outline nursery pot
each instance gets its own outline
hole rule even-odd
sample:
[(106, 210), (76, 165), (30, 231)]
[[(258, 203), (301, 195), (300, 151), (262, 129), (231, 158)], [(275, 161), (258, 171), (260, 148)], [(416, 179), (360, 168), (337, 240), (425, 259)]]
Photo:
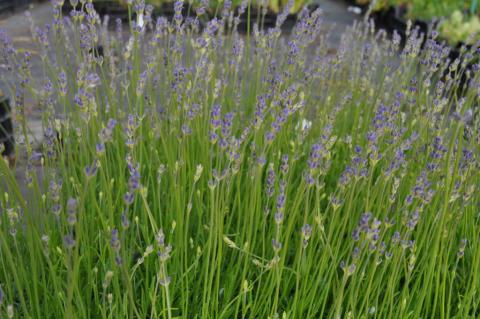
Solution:
[(3, 145), (3, 151), (1, 155), (9, 158), (13, 158), (15, 150), (15, 142), (13, 130), (13, 125), (11, 117), (11, 113), (10, 100), (5, 97), (0, 95), (0, 145)]
[(15, 9), (15, 5), (12, 1), (8, 0), (0, 0), (0, 14), (3, 13), (10, 11), (10, 12), (14, 10)]

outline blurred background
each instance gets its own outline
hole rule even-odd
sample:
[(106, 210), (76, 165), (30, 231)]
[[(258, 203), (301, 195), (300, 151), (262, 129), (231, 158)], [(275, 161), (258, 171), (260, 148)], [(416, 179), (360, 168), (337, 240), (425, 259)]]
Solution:
[[(309, 6), (324, 6), (327, 13), (327, 19), (340, 24), (353, 21), (351, 14), (363, 15), (367, 14), (375, 19), (379, 27), (389, 30), (398, 28), (398, 24), (409, 20), (421, 22), (431, 28), (438, 28), (441, 37), (453, 45), (460, 43), (471, 43), (478, 40), (480, 31), (479, 4), (480, 0), (294, 0), (290, 13), (294, 14)], [(127, 2), (135, 4), (136, 0), (87, 0), (93, 3), (97, 11), (102, 15), (107, 14), (114, 18), (119, 17), (126, 20), (127, 16)], [(0, 0), (0, 20), (40, 3), (50, 2), (43, 0)], [(256, 12), (256, 8), (263, 8), (267, 13), (267, 21), (280, 12), (289, 0), (250, 0), (252, 14)], [(193, 14), (202, 2), (207, 4), (207, 15), (212, 16), (221, 13), (225, 0), (194, 0), (185, 2), (185, 14)], [(152, 6), (153, 12), (152, 16), (173, 14), (173, 0), (144, 0), (145, 4)], [(73, 7), (80, 9), (86, 2), (82, 0), (51, 0), (62, 4), (66, 15)], [(230, 6), (237, 9), (243, 0), (232, 0)], [(332, 7), (334, 12), (332, 17)]]

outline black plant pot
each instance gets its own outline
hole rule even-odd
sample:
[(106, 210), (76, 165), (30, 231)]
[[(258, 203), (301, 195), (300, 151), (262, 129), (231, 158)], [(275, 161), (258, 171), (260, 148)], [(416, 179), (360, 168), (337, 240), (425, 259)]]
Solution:
[(98, 3), (99, 4), (95, 6), (95, 9), (100, 16), (101, 16), (107, 15), (113, 20), (119, 19), (126, 23), (129, 19), (128, 8), (119, 4), (118, 1), (103, 1)]
[(13, 125), (11, 117), (11, 113), (10, 100), (4, 97), (0, 97), (0, 145), (3, 145), (3, 151), (1, 155), (10, 158), (14, 156), (15, 150), (15, 142), (13, 129)]
[[(463, 72), (458, 80), (456, 89), (455, 94), (460, 97), (464, 95), (468, 87), (468, 82), (469, 80), (466, 73), (469, 72), (474, 73), (476, 68), (475, 69), (476, 60), (468, 62), (465, 66), (465, 72)], [(450, 50), (448, 57), (450, 64), (454, 63), (456, 59), (460, 60), (460, 64), (464, 64), (464, 52), (468, 52), (472, 50), (472, 45), (467, 44), (460, 42), (454, 47)], [(449, 68), (446, 68), (442, 75), (442, 80), (446, 81), (445, 80), (448, 75), (453, 76), (455, 75), (455, 72), (451, 72)]]
[(12, 1), (8, 0), (0, 0), (0, 13), (11, 12), (15, 9), (15, 5)]
[[(154, 21), (159, 17), (165, 17), (168, 21), (172, 21), (175, 15), (174, 4), (173, 2), (165, 2), (160, 6), (154, 6), (154, 8), (152, 12), (152, 18)], [(192, 17), (190, 18), (196, 17), (196, 13), (195, 8), (190, 5), (184, 2), (184, 6), (182, 8), (181, 14), (184, 20), (188, 17)]]
[[(246, 12), (240, 16), (240, 22), (238, 28), (239, 31), (245, 33), (248, 31), (248, 21), (250, 21), (250, 26), (249, 30), (252, 31), (254, 23), (258, 23), (260, 28), (267, 29), (275, 27), (277, 19), (278, 14), (270, 11), (267, 11), (266, 15), (259, 14), (259, 10), (256, 8), (252, 8), (250, 15), (250, 20), (248, 20), (248, 13)], [(284, 22), (281, 27), (282, 31), (287, 33), (291, 31), (295, 25), (298, 19), (298, 14), (288, 14)], [(307, 6), (308, 11), (311, 13), (316, 10), (320, 6), (317, 4), (312, 4)]]
[(25, 9), (31, 1), (32, 0), (0, 0), (0, 14), (5, 13), (10, 13), (10, 14), (16, 11), (17, 10)]
[(240, 16), (240, 21), (238, 27), (238, 31), (242, 33), (246, 33), (250, 30), (252, 32), (254, 24), (258, 24), (259, 28), (266, 29), (271, 28), (275, 26), (276, 20), (277, 15), (271, 12), (267, 12), (265, 15), (259, 14), (258, 9), (252, 9), (250, 13), (250, 19), (248, 19), (248, 13), (246, 12)]
[(360, 8), (362, 14), (364, 14), (368, 11), (369, 5), (368, 3), (362, 4), (357, 3), (357, 1), (355, 0), (343, 0), (350, 6)]
[[(401, 47), (404, 47), (405, 43), (406, 43), (407, 23), (403, 16), (405, 13), (401, 8), (389, 7), (385, 9), (371, 13), (371, 17), (374, 21), (377, 28), (386, 30), (389, 34), (393, 34), (395, 32), (400, 36), (401, 40)], [(425, 43), (428, 32), (429, 27), (428, 23), (421, 20), (413, 20), (411, 29), (417, 29), (419, 35), (422, 34), (424, 35), (423, 41), (421, 46), (423, 47)]]
[[(113, 20), (119, 18), (124, 22), (128, 21), (128, 9), (115, 0), (105, 0), (101, 1), (94, 1), (93, 4), (96, 12), (101, 16), (107, 15)], [(73, 8), (69, 1), (65, 1), (63, 5), (62, 10), (64, 15), (69, 15)], [(81, 6), (79, 3), (76, 7), (76, 10), (80, 10)]]

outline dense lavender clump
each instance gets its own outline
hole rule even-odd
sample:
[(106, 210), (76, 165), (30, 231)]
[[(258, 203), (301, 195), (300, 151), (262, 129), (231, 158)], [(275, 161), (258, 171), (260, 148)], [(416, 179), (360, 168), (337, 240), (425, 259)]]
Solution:
[[(478, 117), (480, 86), (478, 45), (462, 49), (462, 60), (448, 61), (449, 49), (433, 34), (424, 42), (417, 29), (408, 30), (404, 48), (398, 34), (391, 40), (369, 23), (355, 25), (344, 34), (337, 50), (331, 49), (320, 11), (302, 11), (290, 35), (281, 33), (291, 2), (279, 16), (274, 28), (264, 29), (255, 21), (250, 35), (237, 33), (241, 13), (251, 11), (246, 0), (236, 12), (231, 1), (225, 1), (216, 20), (204, 20), (208, 1), (201, 1), (194, 17), (184, 18), (183, 0), (174, 2), (174, 19), (152, 19), (152, 8), (140, 0), (126, 1), (132, 14), (129, 26), (100, 17), (91, 4), (80, 0), (69, 16), (62, 16), (61, 1), (54, 1), (53, 23), (38, 27), (29, 14), (33, 39), (39, 48), (33, 53), (14, 47), (6, 32), (0, 32), (0, 65), (13, 76), (10, 86), (22, 160), (13, 169), (0, 160), (0, 173), (4, 188), (0, 200), (0, 317), (30, 318), (428, 318), (479, 318), (480, 275), (477, 270), (480, 259), (478, 203), (480, 127)], [(43, 110), (44, 138), (40, 146), (33, 143), (25, 116), (28, 101), (32, 101)], [(43, 64), (45, 78), (32, 77), (32, 62)], [(469, 83), (461, 91), (458, 86), (463, 78)]]

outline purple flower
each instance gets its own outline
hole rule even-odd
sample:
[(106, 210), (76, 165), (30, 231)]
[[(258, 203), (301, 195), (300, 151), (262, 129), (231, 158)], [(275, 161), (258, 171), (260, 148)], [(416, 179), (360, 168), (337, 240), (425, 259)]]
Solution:
[(264, 112), (265, 111), (267, 107), (266, 102), (266, 97), (265, 95), (261, 95), (257, 97), (257, 101), (255, 110), (254, 125), (256, 129), (259, 129), (261, 124), (263, 123), (265, 115)]
[(272, 239), (272, 246), (275, 253), (278, 253), (282, 247), (282, 243), (281, 243), (275, 239)]
[(95, 73), (90, 73), (85, 77), (86, 87), (89, 88), (93, 88), (97, 87), (100, 83), (100, 77)]
[(329, 197), (330, 204), (333, 206), (334, 210), (338, 209), (343, 203), (343, 201), (342, 199), (338, 197), (333, 194), (332, 193)]
[(57, 203), (52, 206), (52, 212), (55, 216), (59, 216), (61, 211), (61, 205)]
[(286, 175), (288, 173), (289, 167), (289, 158), (288, 154), (283, 154), (281, 160), (281, 164), (280, 168), (283, 175)]
[(414, 231), (413, 230), (418, 222), (419, 218), (419, 211), (417, 208), (410, 216), (410, 217), (407, 223), (407, 227), (410, 231)]
[(304, 224), (301, 229), (301, 232), (303, 240), (303, 247), (306, 248), (308, 244), (308, 242), (311, 236), (312, 232), (312, 226), (308, 224)]
[(275, 137), (275, 133), (271, 131), (270, 131), (266, 133), (265, 136), (267, 143), (269, 143), (273, 142), (273, 141)]
[(230, 112), (226, 114), (224, 119), (222, 122), (222, 135), (225, 137), (229, 137), (231, 134), (232, 122), (234, 115), (232, 112)]
[(173, 19), (177, 27), (178, 29), (182, 23), (182, 19), (183, 17), (182, 15), (183, 3), (184, 5), (183, 0), (176, 0), (174, 3), (174, 13), (175, 11), (174, 17)]
[(127, 212), (124, 212), (123, 214), (122, 212), (121, 219), (122, 226), (124, 229), (128, 229), (130, 224), (130, 221), (128, 219)]
[(71, 249), (75, 246), (76, 243), (75, 240), (71, 234), (68, 234), (64, 236), (63, 241), (65, 247), (70, 250)]
[(74, 97), (74, 102), (77, 106), (81, 108), (82, 107), (84, 106), (83, 100), (81, 96), (82, 95), (76, 94)]
[(188, 124), (184, 123), (181, 128), (182, 134), (185, 136), (189, 135), (193, 132), (192, 131)]
[(367, 131), (367, 139), (369, 143), (373, 145), (377, 144), (378, 136), (378, 134), (377, 133), (373, 131), (369, 131), (368, 133)]
[(213, 38), (213, 37), (218, 29), (219, 25), (217, 18), (215, 18), (211, 20), (207, 23), (206, 31), (205, 29), (206, 34), (209, 38)]
[(367, 231), (369, 228), (369, 220), (371, 219), (372, 215), (373, 214), (369, 212), (365, 212), (367, 213), (362, 214), (358, 225), (360, 230), (363, 231)]
[(224, 6), (222, 12), (222, 16), (224, 19), (228, 18), (228, 17), (230, 13), (232, 2), (231, 0), (225, 0), (224, 2)]
[(63, 70), (59, 73), (58, 77), (59, 89), (61, 95), (66, 95), (67, 91), (67, 78), (66, 74)]
[(133, 203), (134, 199), (134, 194), (129, 192), (127, 192), (124, 196), (123, 198), (126, 205), (131, 205)]
[(117, 266), (121, 266), (123, 262), (123, 260), (119, 253), (118, 252), (115, 256), (115, 262)]
[(353, 275), (356, 269), (356, 265), (357, 264), (353, 263), (347, 266), (345, 262), (341, 260), (340, 267), (344, 272), (347, 277)]
[(212, 131), (210, 131), (209, 134), (209, 139), (212, 144), (215, 144), (217, 142), (218, 138), (218, 134)]
[(110, 118), (107, 123), (107, 128), (111, 130), (113, 130), (117, 123), (117, 120), (116, 120), (112, 118)]
[(171, 282), (171, 277), (169, 276), (164, 277), (166, 278), (161, 278), (159, 281), (160, 285), (164, 286), (162, 287), (167, 287)]
[(44, 87), (45, 92), (47, 95), (51, 95), (53, 92), (53, 87), (52, 82), (48, 79), (45, 84)]
[(413, 201), (413, 196), (409, 194), (409, 196), (408, 194), (405, 200), (406, 205), (410, 205)]
[(74, 198), (69, 198), (67, 202), (67, 221), (70, 226), (74, 226), (76, 223), (77, 219), (76, 217), (78, 205), (78, 201)]
[(200, 3), (200, 5), (196, 7), (196, 12), (197, 16), (201, 16), (202, 15), (206, 12), (206, 8), (208, 5), (208, 0), (201, 0)]
[(105, 153), (105, 144), (103, 143), (100, 143), (96, 144), (96, 151), (97, 155), (101, 155)]
[(79, 30), (80, 34), (80, 48), (83, 49), (90, 49), (92, 45), (93, 41), (92, 42), (93, 39), (92, 28), (90, 28), (84, 24), (82, 23), (80, 26)]
[(359, 256), (361, 251), (360, 250), (358, 247), (355, 247), (353, 250), (352, 254), (352, 258), (355, 259), (357, 259)]
[(130, 176), (128, 182), (128, 186), (130, 191), (133, 192), (138, 189), (139, 189), (140, 185), (140, 177), (139, 166), (138, 164), (135, 166), (131, 164), (133, 163), (128, 163), (129, 173), (130, 171)]
[(270, 164), (268, 169), (266, 185), (266, 193), (268, 197), (272, 197), (274, 192), (275, 174), (275, 172), (273, 168), (273, 164)]
[(286, 198), (285, 193), (286, 184), (285, 181), (281, 181), (280, 184), (279, 189), (279, 193), (277, 197), (277, 210), (282, 213), (285, 207), (285, 202)]
[(137, 95), (140, 96), (143, 94), (146, 83), (147, 83), (148, 75), (147, 71), (143, 71), (140, 75), (137, 83), (136, 92)]
[(310, 186), (314, 184), (315, 182), (315, 180), (312, 174), (310, 173), (306, 173), (305, 176), (305, 180), (306, 184)]
[(355, 228), (352, 232), (352, 238), (354, 241), (358, 241), (360, 238), (360, 232), (358, 228)]
[(321, 153), (323, 147), (324, 146), (319, 143), (315, 143), (314, 145), (313, 143), (310, 153), (309, 158), (307, 162), (308, 166), (309, 166), (310, 170), (314, 170), (318, 168), (320, 163)]
[(284, 219), (284, 214), (282, 212), (278, 212), (274, 215), (275, 223), (278, 225), (282, 224), (282, 223)]
[(41, 160), (43, 156), (43, 154), (41, 152), (33, 151), (32, 152), (30, 159), (32, 162), (36, 162), (41, 161)]
[(137, 0), (135, 1), (134, 10), (137, 12), (143, 12), (145, 8), (145, 4), (144, 0)]
[(395, 231), (392, 237), (392, 244), (396, 244), (400, 242), (401, 237), (399, 232), (397, 231)]
[(219, 104), (215, 104), (212, 109), (210, 117), (210, 123), (213, 131), (216, 131), (217, 128), (219, 128), (222, 122), (220, 119), (221, 111), (221, 107)]
[(114, 252), (118, 253), (120, 251), (121, 245), (119, 238), (118, 230), (117, 229), (113, 229), (111, 232), (110, 246)]
[(95, 159), (92, 165), (87, 165), (85, 168), (85, 173), (87, 177), (87, 178), (91, 178), (96, 175), (96, 174), (98, 170), (98, 161), (96, 160)]

